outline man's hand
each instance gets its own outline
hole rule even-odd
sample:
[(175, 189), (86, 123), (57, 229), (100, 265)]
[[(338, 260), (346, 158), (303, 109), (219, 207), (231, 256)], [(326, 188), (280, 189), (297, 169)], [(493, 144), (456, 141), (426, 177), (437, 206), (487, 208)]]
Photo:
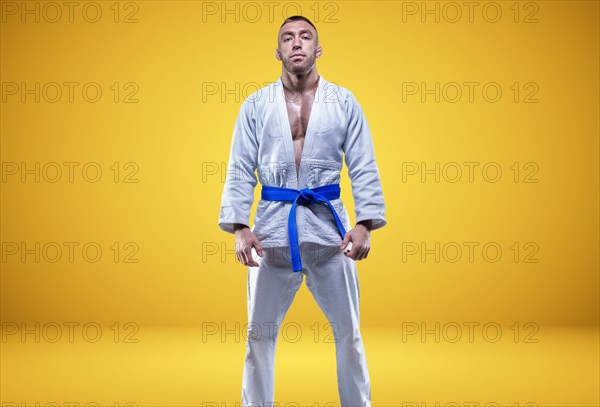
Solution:
[(243, 265), (256, 267), (260, 265), (253, 259), (251, 250), (254, 247), (259, 256), (263, 257), (263, 251), (259, 241), (255, 234), (250, 229), (248, 226), (240, 224), (235, 224), (234, 227), (236, 239), (236, 257)]
[(344, 250), (347, 246), (349, 242), (352, 242), (352, 248), (344, 252), (344, 255), (354, 260), (361, 260), (367, 258), (370, 248), (370, 233), (371, 221), (366, 221), (360, 222), (354, 228), (347, 232), (339, 249)]

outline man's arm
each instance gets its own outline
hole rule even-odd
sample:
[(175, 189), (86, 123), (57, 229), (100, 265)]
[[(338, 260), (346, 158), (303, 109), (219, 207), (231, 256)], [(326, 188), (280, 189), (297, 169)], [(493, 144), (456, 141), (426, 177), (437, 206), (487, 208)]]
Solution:
[(387, 222), (385, 218), (385, 205), (378, 168), (376, 164), (372, 138), (366, 118), (362, 109), (352, 94), (349, 94), (350, 114), (346, 138), (342, 147), (345, 154), (345, 161), (351, 181), (353, 197), (355, 206), (356, 226), (346, 234), (342, 242), (341, 249), (345, 249), (349, 242), (352, 242), (352, 249), (345, 252), (347, 256), (357, 261), (366, 258), (370, 249), (370, 231), (383, 227)]
[(258, 266), (257, 262), (253, 260), (251, 251), (253, 246), (261, 257), (263, 253), (259, 240), (249, 227), (249, 217), (254, 198), (254, 189), (257, 183), (255, 172), (258, 158), (258, 143), (255, 128), (255, 115), (253, 114), (254, 104), (245, 100), (240, 109), (233, 133), (225, 183), (221, 201), (220, 216), (218, 224), (221, 229), (229, 233), (234, 233), (236, 237), (236, 259), (246, 266)]
[(218, 225), (224, 232), (235, 233), (234, 224), (249, 225), (249, 217), (254, 198), (254, 189), (257, 183), (255, 172), (257, 166), (258, 144), (255, 132), (255, 126), (253, 114), (253, 104), (244, 100), (241, 106), (234, 128), (231, 145), (225, 183), (221, 200), (220, 214)]
[(357, 221), (357, 225), (359, 224), (365, 226), (366, 229), (370, 231), (372, 230), (372, 221), (370, 218), (369, 220), (365, 220), (358, 222)]

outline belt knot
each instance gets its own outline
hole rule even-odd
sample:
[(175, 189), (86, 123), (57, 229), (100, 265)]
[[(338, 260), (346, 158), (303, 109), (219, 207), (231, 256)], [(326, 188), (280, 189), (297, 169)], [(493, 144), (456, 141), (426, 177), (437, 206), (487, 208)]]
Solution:
[(315, 197), (315, 193), (310, 189), (306, 188), (299, 190), (299, 192), (301, 198), (298, 202), (302, 204), (305, 203), (311, 203), (316, 201)]

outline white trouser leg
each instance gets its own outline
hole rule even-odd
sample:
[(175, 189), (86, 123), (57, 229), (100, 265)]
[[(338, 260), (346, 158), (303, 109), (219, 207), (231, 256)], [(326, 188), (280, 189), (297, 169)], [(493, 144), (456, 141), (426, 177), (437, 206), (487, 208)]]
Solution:
[(270, 407), (274, 401), (274, 367), (276, 343), (280, 325), (289, 309), (305, 274), (307, 286), (331, 325), (335, 335), (338, 387), (342, 407), (371, 407), (370, 381), (362, 339), (359, 327), (359, 289), (355, 262), (347, 257), (336, 247), (325, 247), (309, 243), (305, 243), (300, 246), (303, 266), (303, 272), (292, 272), (289, 256), (289, 248), (268, 248), (264, 250), (265, 257), (259, 259), (259, 266), (248, 268), (248, 336), (242, 383), (242, 407)]
[[(360, 331), (359, 299), (360, 293), (358, 281), (356, 263), (347, 257), (336, 247), (329, 247), (307, 244), (305, 249), (310, 250), (311, 255), (302, 257), (303, 264), (306, 268), (306, 284), (321, 309), (324, 313), (331, 325), (335, 335), (338, 385), (341, 407), (371, 407), (371, 401), (370, 380), (363, 343)], [(309, 257), (311, 261), (305, 261), (305, 257)]]
[(283, 248), (264, 248), (264, 257), (258, 260), (259, 267), (248, 267), (248, 286), (247, 290), (248, 308), (248, 333), (242, 383), (242, 407), (268, 407), (274, 404), (274, 368), (276, 343), (280, 325), (302, 283), (303, 274), (299, 272), (292, 272), (289, 256), (289, 248)]

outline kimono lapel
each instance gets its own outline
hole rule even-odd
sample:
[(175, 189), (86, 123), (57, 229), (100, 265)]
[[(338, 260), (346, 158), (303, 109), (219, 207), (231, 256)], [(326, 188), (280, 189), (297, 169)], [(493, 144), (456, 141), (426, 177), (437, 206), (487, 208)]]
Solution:
[(296, 166), (293, 142), (289, 118), (287, 110), (283, 85), (281, 77), (277, 80), (276, 99), (280, 122), (280, 128), (282, 129), (285, 149), (285, 159), (289, 170), (294, 175), (287, 180), (292, 182), (295, 189), (306, 188), (306, 175), (308, 170), (305, 158), (309, 158), (313, 147), (314, 132), (317, 127), (320, 118), (321, 108), (325, 98), (325, 87), (326, 81), (321, 75), (315, 94), (307, 126), (303, 149), (301, 156), (299, 168), (299, 173), (296, 172)]

